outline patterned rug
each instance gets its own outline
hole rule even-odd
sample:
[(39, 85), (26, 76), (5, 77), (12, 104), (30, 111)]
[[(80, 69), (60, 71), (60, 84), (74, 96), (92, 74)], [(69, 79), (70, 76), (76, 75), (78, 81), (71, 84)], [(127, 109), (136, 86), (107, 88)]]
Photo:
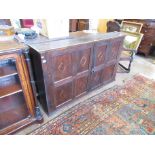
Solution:
[(52, 120), (51, 120), (31, 133), (29, 134), (36, 135), (95, 135), (116, 135), (133, 134), (140, 135), (151, 134), (149, 135), (155, 134), (155, 81), (147, 78), (141, 75), (135, 75), (132, 79), (127, 82), (121, 87), (117, 86), (109, 90), (105, 91), (82, 102), (64, 112)]

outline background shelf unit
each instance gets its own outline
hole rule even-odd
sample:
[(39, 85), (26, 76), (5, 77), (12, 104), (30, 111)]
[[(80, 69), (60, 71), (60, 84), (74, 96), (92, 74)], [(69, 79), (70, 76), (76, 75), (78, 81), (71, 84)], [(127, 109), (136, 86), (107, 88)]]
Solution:
[[(26, 53), (28, 56), (28, 51), (26, 47), (21, 45), (18, 47), (16, 42), (15, 42), (11, 44), (4, 43), (3, 47), (4, 47), (4, 51), (2, 50), (0, 46), (0, 134), (11, 134), (28, 125), (29, 125), (34, 122), (40, 120), (38, 119), (39, 111), (36, 115), (36, 108), (38, 111), (37, 103), (35, 99), (35, 95), (36, 95), (34, 90), (30, 83), (30, 81), (32, 78), (29, 73), (31, 69), (26, 60)], [(5, 45), (8, 45), (6, 49)], [(41, 121), (41, 119), (43, 118), (39, 117)]]
[[(10, 96), (5, 97), (0, 99), (0, 129), (2, 129), (8, 126), (21, 120), (25, 118), (29, 115), (28, 110), (26, 106), (26, 103), (22, 92), (19, 93), (15, 94), (14, 94)], [(5, 118), (7, 119), (2, 119)]]
[(0, 78), (9, 77), (7, 76), (17, 75), (17, 72), (14, 67), (10, 66), (6, 66), (4, 67), (0, 67)]
[(0, 98), (1, 98), (12, 95), (19, 92), (22, 92), (21, 84), (20, 84), (18, 75), (12, 75), (14, 76), (9, 76), (1, 78), (0, 79)]

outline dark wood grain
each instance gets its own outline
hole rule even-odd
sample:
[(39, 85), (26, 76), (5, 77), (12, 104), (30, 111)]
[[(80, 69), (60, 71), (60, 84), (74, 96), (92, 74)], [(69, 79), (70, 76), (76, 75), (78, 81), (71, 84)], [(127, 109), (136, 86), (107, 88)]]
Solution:
[(89, 81), (89, 76), (88, 75), (80, 77), (75, 80), (75, 97), (78, 97), (84, 93), (88, 91), (88, 81), (89, 83), (88, 79)]
[(111, 65), (104, 68), (102, 75), (103, 81), (105, 82), (109, 80), (112, 80), (110, 79), (114, 77), (113, 76), (115, 68), (115, 64), (113, 65)]
[(67, 54), (53, 57), (52, 62), (53, 60), (53, 68), (54, 74), (53, 72), (54, 80), (55, 82), (66, 78), (72, 76), (73, 64), (73, 58), (72, 54), (69, 53)]

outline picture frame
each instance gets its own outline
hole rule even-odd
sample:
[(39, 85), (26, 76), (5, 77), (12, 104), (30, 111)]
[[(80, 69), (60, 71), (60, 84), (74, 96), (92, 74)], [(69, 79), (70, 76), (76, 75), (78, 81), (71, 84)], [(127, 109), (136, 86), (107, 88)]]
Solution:
[(143, 34), (142, 33), (132, 32), (122, 31), (126, 36), (125, 35), (124, 44), (123, 42), (124, 47), (128, 49), (137, 50), (140, 44), (143, 37)]
[(143, 25), (143, 23), (139, 23), (126, 21), (122, 21), (121, 26), (121, 31), (135, 32), (140, 33)]

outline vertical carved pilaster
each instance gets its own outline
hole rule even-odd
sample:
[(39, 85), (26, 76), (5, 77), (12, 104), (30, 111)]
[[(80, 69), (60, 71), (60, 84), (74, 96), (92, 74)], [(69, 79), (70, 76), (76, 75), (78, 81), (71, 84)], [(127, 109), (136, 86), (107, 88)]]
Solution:
[(29, 54), (29, 48), (28, 48), (24, 50), (24, 54), (26, 63), (29, 73), (30, 77), (30, 82), (32, 87), (33, 95), (34, 93), (34, 98), (36, 106), (35, 107), (35, 112), (36, 118), (40, 123), (43, 119), (42, 114), (41, 114), (38, 102), (37, 95), (36, 87), (33, 74), (31, 62)]

